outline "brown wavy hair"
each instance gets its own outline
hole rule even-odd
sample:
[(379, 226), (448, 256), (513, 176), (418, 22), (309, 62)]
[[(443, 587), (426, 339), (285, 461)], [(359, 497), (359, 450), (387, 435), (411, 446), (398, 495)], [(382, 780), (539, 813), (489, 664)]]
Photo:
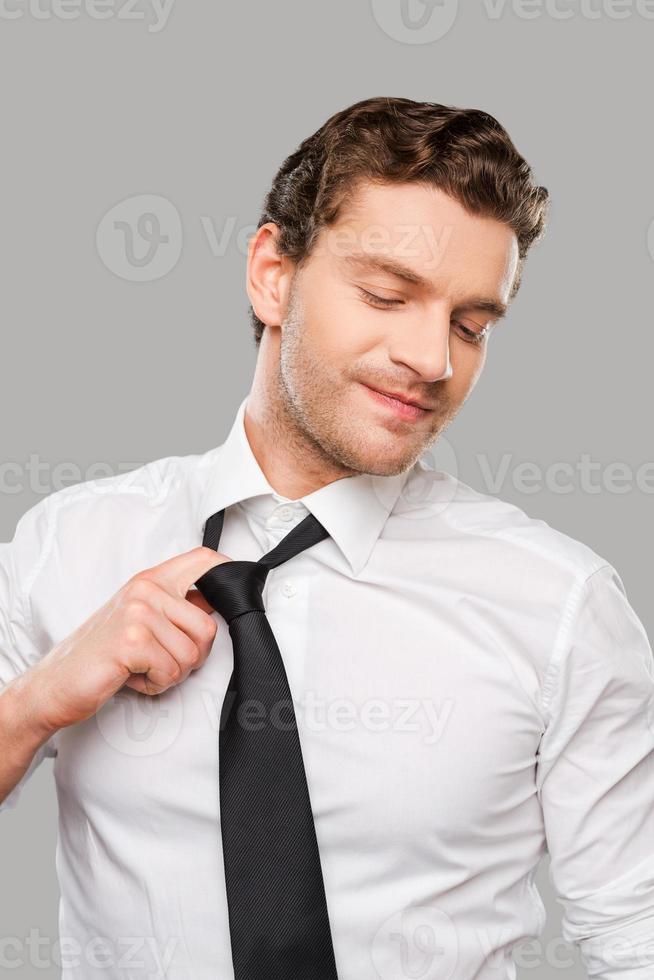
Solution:
[[(331, 116), (314, 134), (308, 137), (282, 163), (265, 198), (257, 228), (271, 221), (279, 227), (278, 252), (293, 259), (299, 268), (310, 255), (322, 227), (335, 223), (362, 180), (383, 183), (414, 181), (425, 183), (443, 190), (473, 214), (494, 218), (510, 226), (516, 234), (519, 252), (518, 268), (510, 296), (515, 296), (521, 282), (524, 260), (531, 245), (541, 237), (545, 228), (549, 198), (547, 188), (535, 185), (530, 166), (516, 149), (504, 127), (487, 112), (401, 98), (375, 97), (355, 103)], [(250, 315), (257, 347), (265, 326), (250, 305)]]

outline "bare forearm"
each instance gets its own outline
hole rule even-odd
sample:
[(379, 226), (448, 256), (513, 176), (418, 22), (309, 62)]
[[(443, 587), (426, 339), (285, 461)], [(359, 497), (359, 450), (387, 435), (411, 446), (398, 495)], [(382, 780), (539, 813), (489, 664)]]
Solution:
[(23, 675), (18, 677), (0, 691), (0, 802), (4, 800), (19, 782), (28, 769), (37, 751), (53, 733), (38, 717), (36, 706), (37, 702), (34, 696), (34, 677), (32, 671), (28, 671)]

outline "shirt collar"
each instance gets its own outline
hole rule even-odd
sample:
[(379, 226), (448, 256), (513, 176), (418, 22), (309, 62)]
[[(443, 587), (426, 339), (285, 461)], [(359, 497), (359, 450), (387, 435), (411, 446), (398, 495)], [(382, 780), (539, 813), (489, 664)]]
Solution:
[[(362, 473), (336, 480), (304, 496), (299, 499), (327, 530), (348, 561), (354, 574), (358, 575), (365, 565), (390, 513), (398, 500), (411, 469), (394, 476), (377, 476)], [(233, 504), (257, 495), (276, 494), (260, 467), (253, 453), (246, 434), (244, 420), (248, 396), (239, 405), (230, 431), (224, 443), (206, 455), (205, 460), (210, 468), (201, 498), (199, 518), (202, 528), (210, 515)]]

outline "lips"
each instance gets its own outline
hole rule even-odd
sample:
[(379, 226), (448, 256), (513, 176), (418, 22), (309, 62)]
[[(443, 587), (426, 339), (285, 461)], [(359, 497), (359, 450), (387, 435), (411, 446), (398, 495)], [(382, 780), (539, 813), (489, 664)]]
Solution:
[(427, 415), (430, 410), (422, 407), (413, 403), (409, 403), (398, 397), (378, 390), (370, 387), (364, 384), (363, 386), (376, 403), (394, 412), (395, 415), (407, 421), (415, 421)]
[(427, 411), (427, 406), (425, 406), (417, 400), (411, 398), (398, 393), (381, 389), (373, 389), (378, 391), (381, 394), (399, 401), (405, 404), (409, 404)]

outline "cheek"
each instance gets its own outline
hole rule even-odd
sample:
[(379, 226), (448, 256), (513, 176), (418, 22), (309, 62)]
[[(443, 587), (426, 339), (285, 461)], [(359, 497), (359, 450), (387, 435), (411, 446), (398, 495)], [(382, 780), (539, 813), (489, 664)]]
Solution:
[(447, 382), (451, 391), (456, 392), (457, 396), (461, 397), (473, 388), (482, 372), (486, 356), (486, 348), (477, 350), (452, 338), (450, 345), (450, 353), (452, 368), (452, 376)]
[(350, 360), (355, 356), (365, 352), (380, 341), (379, 321), (349, 292), (337, 286), (331, 289), (327, 288), (312, 296), (305, 304), (307, 334), (314, 351), (321, 351), (331, 359)]

